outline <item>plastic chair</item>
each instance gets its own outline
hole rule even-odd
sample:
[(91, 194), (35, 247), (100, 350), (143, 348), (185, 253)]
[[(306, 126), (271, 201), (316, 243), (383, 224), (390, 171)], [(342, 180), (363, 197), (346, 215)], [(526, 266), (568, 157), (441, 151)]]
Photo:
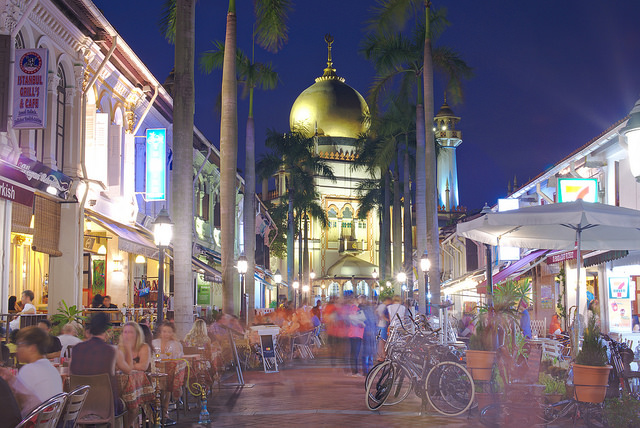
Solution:
[(90, 388), (88, 385), (83, 385), (77, 387), (69, 393), (64, 410), (58, 424), (59, 428), (73, 428), (76, 426), (76, 422), (80, 415), (81, 410), (84, 404)]
[(16, 427), (17, 428), (29, 427), (40, 428), (55, 428), (58, 421), (62, 413), (67, 397), (67, 393), (61, 393), (52, 397), (31, 411)]
[(82, 426), (87, 425), (107, 424), (109, 427), (115, 428), (118, 420), (120, 426), (124, 426), (124, 418), (126, 409), (122, 414), (115, 416), (115, 405), (109, 375), (105, 373), (101, 374), (84, 376), (70, 374), (70, 388), (77, 388), (78, 386), (89, 385), (90, 389), (86, 397), (85, 402), (75, 423)]

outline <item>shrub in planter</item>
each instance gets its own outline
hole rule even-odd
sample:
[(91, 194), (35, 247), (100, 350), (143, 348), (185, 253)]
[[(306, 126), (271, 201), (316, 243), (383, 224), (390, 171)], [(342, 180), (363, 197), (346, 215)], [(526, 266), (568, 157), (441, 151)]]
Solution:
[(640, 401), (639, 401), (624, 391), (622, 397), (620, 398), (607, 399), (605, 405), (605, 414), (607, 422), (610, 427), (636, 427), (640, 426)]
[(609, 373), (611, 366), (607, 365), (608, 360), (607, 353), (607, 347), (600, 339), (600, 331), (596, 323), (595, 317), (591, 316), (588, 321), (587, 329), (585, 329), (582, 348), (577, 355), (573, 368), (576, 400), (586, 402), (599, 403), (603, 402), (605, 397)]

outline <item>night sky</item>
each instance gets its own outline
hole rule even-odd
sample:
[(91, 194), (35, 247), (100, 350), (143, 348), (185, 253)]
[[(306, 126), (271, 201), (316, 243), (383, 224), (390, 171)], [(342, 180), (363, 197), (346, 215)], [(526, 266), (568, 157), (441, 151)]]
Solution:
[[(451, 108), (462, 119), (457, 128), (463, 132), (463, 142), (457, 152), (461, 204), (472, 210), (506, 195), (507, 183), (516, 176), (519, 184), (523, 184), (596, 136), (615, 122), (626, 116), (640, 93), (640, 0), (548, 0), (526, 1), (433, 0), (434, 7), (446, 7), (451, 25), (436, 43), (455, 49), (474, 70), (475, 76), (465, 84), (465, 101)], [(326, 66), (326, 45), (323, 38), (326, 33), (334, 35), (333, 58), (338, 75), (366, 97), (374, 72), (373, 67), (357, 52), (373, 0), (294, 0), (294, 9), (290, 16), (289, 43), (276, 55), (256, 49), (256, 60), (273, 63), (282, 80), (275, 91), (257, 92), (255, 101), (256, 139), (258, 153), (264, 150), (263, 138), (267, 128), (287, 132), (290, 108), (298, 94), (312, 84)], [(161, 0), (93, 0), (106, 17), (157, 78), (162, 83), (173, 66), (173, 49), (158, 32)], [(219, 148), (219, 117), (213, 108), (221, 85), (221, 71), (206, 75), (196, 69), (196, 126)], [(225, 1), (200, 0), (196, 6), (196, 54), (211, 48), (211, 40), (224, 40), (227, 5)], [(251, 0), (238, 1), (238, 47), (250, 53), (253, 17)], [(239, 168), (244, 169), (244, 133), (248, 100), (239, 100)], [(442, 80), (435, 76), (435, 112), (441, 106), (443, 98)]]

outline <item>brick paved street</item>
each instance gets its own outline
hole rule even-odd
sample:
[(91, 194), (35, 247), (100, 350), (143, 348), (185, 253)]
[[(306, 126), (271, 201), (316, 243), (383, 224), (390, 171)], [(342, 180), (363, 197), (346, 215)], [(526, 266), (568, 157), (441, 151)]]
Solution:
[[(398, 427), (421, 426), (464, 428), (481, 426), (477, 419), (477, 413), (453, 418), (447, 418), (431, 412), (424, 416), (419, 415), (420, 403), (413, 393), (406, 401), (396, 406), (383, 406), (382, 411), (373, 412), (367, 409), (364, 398), (364, 377), (352, 377), (342, 368), (332, 368), (325, 359), (320, 358), (312, 361), (297, 361), (289, 364), (279, 373), (266, 374), (260, 371), (244, 372), (245, 382), (254, 387), (216, 389), (207, 404), (211, 417), (211, 427), (341, 427)], [(198, 411), (194, 408), (186, 417), (181, 413), (178, 427), (197, 427)], [(227, 381), (235, 382), (235, 375)]]

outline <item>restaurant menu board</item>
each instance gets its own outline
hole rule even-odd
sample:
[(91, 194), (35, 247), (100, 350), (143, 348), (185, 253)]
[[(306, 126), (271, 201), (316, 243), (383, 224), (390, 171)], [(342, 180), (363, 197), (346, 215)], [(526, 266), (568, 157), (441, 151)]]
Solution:
[(13, 129), (40, 129), (46, 127), (46, 108), (48, 61), (48, 49), (15, 49), (15, 63), (14, 72), (15, 76), (13, 92)]
[(631, 299), (609, 299), (609, 325), (610, 331), (614, 332), (623, 333), (632, 331), (632, 318)]

